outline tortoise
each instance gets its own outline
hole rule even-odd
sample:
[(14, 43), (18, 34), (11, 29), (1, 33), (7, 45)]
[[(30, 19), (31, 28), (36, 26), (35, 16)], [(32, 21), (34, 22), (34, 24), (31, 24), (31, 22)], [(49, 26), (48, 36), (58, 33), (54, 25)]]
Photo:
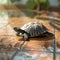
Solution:
[(45, 37), (49, 35), (51, 36), (52, 35), (48, 30), (42, 23), (34, 22), (30, 22), (24, 25), (20, 28), (16, 27), (14, 27), (14, 30), (18, 33), (15, 35), (19, 36), (23, 36), (24, 40), (29, 41), (29, 38), (40, 37)]

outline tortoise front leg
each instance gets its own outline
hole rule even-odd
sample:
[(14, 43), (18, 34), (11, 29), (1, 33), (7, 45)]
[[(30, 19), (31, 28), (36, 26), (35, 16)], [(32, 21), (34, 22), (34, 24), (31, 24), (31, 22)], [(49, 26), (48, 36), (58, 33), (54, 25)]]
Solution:
[(20, 33), (15, 34), (18, 36), (22, 36), (24, 41), (29, 41), (29, 35), (26, 33), (22, 33), (24, 34)]
[(24, 40), (23, 38), (24, 41), (29, 41), (29, 35), (26, 33), (24, 33), (23, 36)]

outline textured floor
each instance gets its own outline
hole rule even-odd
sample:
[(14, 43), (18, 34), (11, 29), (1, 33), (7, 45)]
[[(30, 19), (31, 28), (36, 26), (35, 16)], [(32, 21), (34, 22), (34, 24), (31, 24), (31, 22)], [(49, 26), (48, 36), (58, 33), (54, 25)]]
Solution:
[[(0, 35), (2, 35), (2, 36), (0, 36), (1, 39), (0, 39), (2, 42), (0, 43), (1, 47), (4, 45), (5, 47), (17, 47), (23, 38), (22, 37), (18, 37), (15, 35), (16, 32), (13, 29), (14, 27), (20, 27), (29, 22), (39, 22), (39, 23), (43, 23), (49, 29), (50, 32), (54, 33), (54, 29), (53, 29), (53, 26), (52, 26), (49, 24), (50, 22), (48, 20), (42, 20), (40, 19), (40, 20), (36, 19), (37, 17), (42, 18), (43, 16), (44, 18), (48, 18), (49, 16), (46, 15), (46, 14), (42, 14), (42, 15), (37, 16), (34, 18), (25, 17), (24, 15), (23, 17), (12, 17), (12, 18), (8, 18), (8, 20), (7, 20), (10, 24), (7, 25), (7, 26), (6, 26), (1, 29), (0, 29)], [(50, 53), (46, 53), (46, 52), (39, 52), (39, 49), (43, 49), (43, 46), (46, 49), (50, 46), (52, 47), (53, 46), (53, 39), (52, 38), (50, 39), (50, 38), (43, 38), (43, 39), (40, 39), (40, 38), (32, 38), (30, 39), (31, 40), (25, 43), (25, 45), (23, 46), (24, 49), (23, 50), (26, 48), (27, 50), (31, 50), (31, 51), (28, 51), (28, 52), (26, 51), (27, 53), (26, 54), (29, 55), (28, 57), (30, 58), (30, 57), (36, 57), (36, 60), (53, 60), (53, 55), (50, 55)], [(56, 42), (57, 42), (57, 47), (59, 47), (60, 48), (60, 30), (56, 29)], [(60, 28), (60, 23), (59, 23), (60, 22), (60, 18), (53, 18), (53, 17), (50, 17), (59, 21), (57, 24), (54, 24), (57, 25), (58, 28)], [(56, 14), (57, 16), (60, 16), (58, 13), (53, 13), (53, 14)], [(59, 60), (59, 55), (57, 55), (57, 59), (56, 60)], [(35, 60), (35, 59), (30, 59), (30, 60)], [(32, 50), (36, 50), (36, 51), (32, 51)], [(22, 60), (24, 60), (24, 58), (23, 59), (21, 58)], [(36, 57), (36, 56), (39, 56), (39, 57)], [(27, 53), (29, 53), (29, 54), (27, 54)], [(4, 54), (2, 56), (4, 56)], [(24, 53), (21, 53), (24, 54)], [(17, 60), (17, 59), (14, 59)], [(43, 54), (45, 54), (43, 55)], [(26, 60), (28, 59), (28, 58)], [(7, 36), (8, 35), (8, 36)], [(30, 54), (30, 55), (29, 55)], [(37, 54), (37, 55), (36, 55)], [(45, 55), (45, 56), (44, 56)], [(19, 58), (19, 57), (18, 57)], [(0, 59), (1, 60), (1, 59)], [(6, 59), (5, 60), (6, 60)]]

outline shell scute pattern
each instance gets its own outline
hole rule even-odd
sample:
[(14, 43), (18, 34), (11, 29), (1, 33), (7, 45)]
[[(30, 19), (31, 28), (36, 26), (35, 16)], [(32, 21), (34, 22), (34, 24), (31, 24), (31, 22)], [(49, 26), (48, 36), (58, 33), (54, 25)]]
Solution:
[(30, 37), (40, 36), (38, 35), (43, 34), (47, 32), (48, 30), (44, 25), (37, 22), (31, 22), (26, 24), (22, 27), (20, 28), (30, 34)]

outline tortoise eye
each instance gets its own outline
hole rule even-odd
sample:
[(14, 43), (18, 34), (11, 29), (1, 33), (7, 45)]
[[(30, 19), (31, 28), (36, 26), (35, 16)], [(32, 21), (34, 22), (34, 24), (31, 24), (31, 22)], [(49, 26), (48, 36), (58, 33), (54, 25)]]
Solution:
[(18, 29), (16, 28), (18, 27), (14, 27), (14, 30)]

